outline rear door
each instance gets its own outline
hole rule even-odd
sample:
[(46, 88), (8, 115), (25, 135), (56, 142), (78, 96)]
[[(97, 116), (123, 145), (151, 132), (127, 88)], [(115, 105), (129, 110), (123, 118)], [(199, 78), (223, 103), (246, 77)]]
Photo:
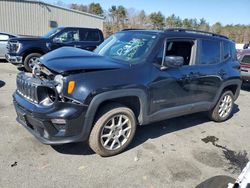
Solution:
[(193, 80), (193, 82), (195, 85), (193, 89), (193, 102), (212, 102), (216, 96), (217, 92), (220, 87), (222, 83), (226, 73), (224, 70), (224, 65), (222, 62), (222, 44), (219, 40), (207, 39), (200, 39), (198, 43), (198, 56), (197, 61), (192, 65), (194, 70), (190, 73), (189, 77)]
[(102, 38), (100, 34), (100, 32), (99, 30), (91, 29), (86, 29), (82, 28), (81, 30), (80, 28), (80, 42), (78, 47), (83, 49), (86, 50), (91, 51), (95, 50), (95, 49), (101, 42)]

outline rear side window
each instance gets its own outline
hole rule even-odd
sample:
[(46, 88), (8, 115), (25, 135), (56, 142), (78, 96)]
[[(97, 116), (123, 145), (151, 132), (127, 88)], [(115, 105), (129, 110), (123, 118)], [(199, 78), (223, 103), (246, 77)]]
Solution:
[(224, 50), (223, 56), (223, 60), (226, 60), (230, 58), (231, 56), (232, 58), (231, 51), (231, 47), (230, 43), (226, 42), (223, 42), (223, 50), (224, 48), (223, 52)]
[(237, 60), (237, 51), (235, 45), (235, 43), (231, 43), (230, 47), (231, 51), (231, 55), (233, 60)]
[(246, 55), (243, 57), (241, 62), (243, 63), (250, 64), (250, 55)]
[(200, 64), (216, 64), (220, 62), (220, 43), (219, 41), (205, 40), (201, 40), (200, 57), (199, 65)]
[(230, 58), (233, 60), (237, 60), (237, 52), (235, 47), (235, 43), (229, 42), (225, 42), (224, 40), (223, 45), (223, 60), (228, 60)]
[(100, 39), (99, 31), (95, 30), (86, 30), (82, 29), (80, 33), (81, 37), (81, 41), (99, 41)]

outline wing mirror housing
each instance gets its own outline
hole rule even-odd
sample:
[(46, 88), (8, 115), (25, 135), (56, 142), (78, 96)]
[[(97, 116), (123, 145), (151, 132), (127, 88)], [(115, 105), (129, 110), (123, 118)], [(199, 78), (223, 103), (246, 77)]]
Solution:
[(177, 68), (183, 66), (184, 60), (185, 59), (181, 56), (165, 56), (163, 64), (164, 67)]
[(54, 38), (53, 41), (55, 43), (62, 43), (63, 42), (61, 38)]

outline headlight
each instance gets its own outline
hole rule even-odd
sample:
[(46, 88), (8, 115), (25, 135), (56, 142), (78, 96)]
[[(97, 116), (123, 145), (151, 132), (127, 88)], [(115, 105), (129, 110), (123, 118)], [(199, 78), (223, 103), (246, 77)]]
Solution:
[(18, 53), (18, 51), (19, 51), (21, 47), (21, 43), (20, 43), (17, 41), (12, 41), (14, 42), (10, 42), (10, 47), (9, 47), (11, 51)]
[(17, 45), (17, 53), (18, 53), (22, 45), (20, 45), (22, 44), (18, 42)]
[(55, 83), (56, 81), (57, 83), (56, 89), (59, 94), (61, 94), (61, 93), (63, 89), (63, 76), (61, 75), (56, 75), (54, 79)]

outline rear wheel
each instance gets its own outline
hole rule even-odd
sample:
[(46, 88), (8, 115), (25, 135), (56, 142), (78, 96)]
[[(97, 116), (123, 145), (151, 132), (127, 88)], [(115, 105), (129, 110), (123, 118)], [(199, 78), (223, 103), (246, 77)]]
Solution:
[(32, 72), (32, 69), (36, 63), (36, 62), (42, 55), (39, 53), (32, 53), (27, 56), (26, 57), (24, 61), (24, 65), (25, 69), (29, 72)]
[(89, 144), (92, 150), (98, 154), (102, 156), (110, 156), (115, 155), (121, 152), (126, 149), (131, 142), (134, 136), (136, 129), (136, 121), (135, 116), (132, 110), (122, 105), (116, 104), (112, 104), (103, 109), (102, 113), (98, 117), (96, 122), (90, 134), (89, 140)]
[(232, 112), (234, 104), (234, 97), (232, 92), (230, 91), (225, 91), (220, 98), (218, 102), (214, 108), (209, 112), (209, 116), (211, 120), (218, 122), (221, 122), (227, 120), (230, 116)]

